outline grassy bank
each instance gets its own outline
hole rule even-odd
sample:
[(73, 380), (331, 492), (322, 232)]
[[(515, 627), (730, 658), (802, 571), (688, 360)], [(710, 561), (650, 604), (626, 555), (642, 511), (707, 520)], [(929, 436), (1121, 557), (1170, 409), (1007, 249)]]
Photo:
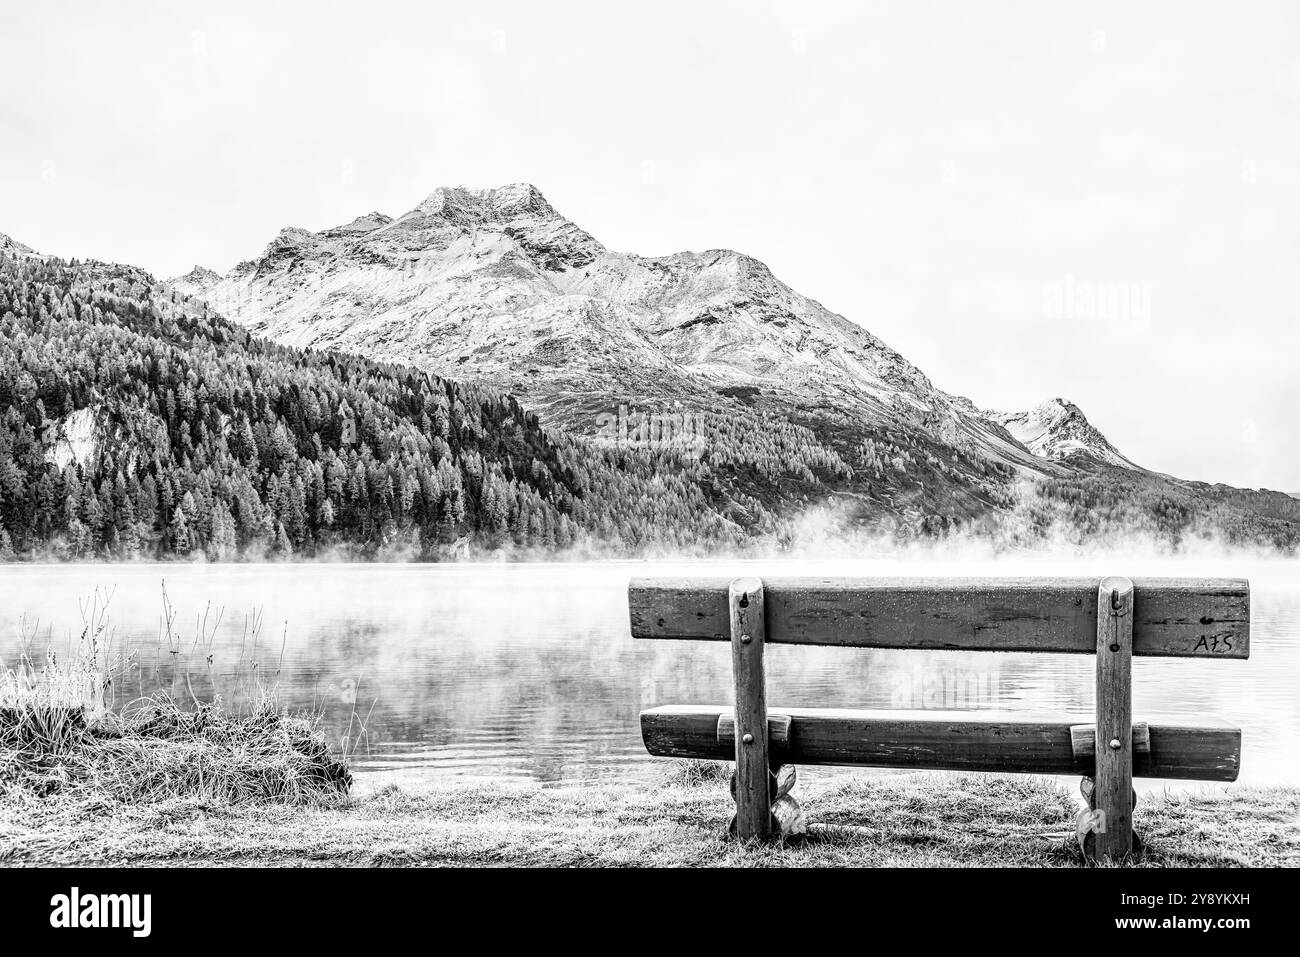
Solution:
[[(0, 798), (0, 861), (6, 864), (203, 865), (826, 866), (1077, 866), (1082, 862), (1069, 825), (1076, 807), (1075, 796), (1052, 782), (1029, 778), (918, 774), (828, 782), (798, 789), (813, 825), (809, 838), (790, 846), (742, 847), (721, 838), (730, 803), (723, 782), (549, 789), (520, 786), (454, 785), (412, 793), (389, 787), (366, 796), (308, 806), (261, 802), (232, 803), (202, 796), (176, 797), (139, 804), (99, 798), (84, 790), (46, 798), (15, 788)], [(1139, 866), (1267, 866), (1300, 864), (1300, 793), (1294, 789), (1239, 789), (1226, 796), (1144, 796), (1135, 820), (1148, 848), (1134, 863)]]

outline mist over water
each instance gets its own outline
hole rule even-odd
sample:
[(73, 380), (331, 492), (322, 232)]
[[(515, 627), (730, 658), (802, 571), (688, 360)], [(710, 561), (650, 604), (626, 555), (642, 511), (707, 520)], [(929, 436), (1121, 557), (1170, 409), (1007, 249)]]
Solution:
[[(891, 576), (1028, 575), (1230, 576), (1250, 578), (1252, 589), (1252, 657), (1247, 661), (1139, 658), (1134, 661), (1134, 717), (1221, 717), (1243, 727), (1242, 783), (1300, 782), (1300, 565), (1289, 561), (1205, 555), (1177, 559), (1113, 553), (1063, 559), (1021, 554), (994, 559), (974, 551), (965, 557), (906, 554), (868, 560), (640, 562), (544, 564), (13, 565), (6, 567), (0, 656), (7, 667), (23, 652), (39, 659), (48, 647), (64, 655), (74, 649), (82, 626), (81, 606), (94, 591), (111, 592), (109, 639), (119, 652), (137, 651), (135, 666), (113, 686), (117, 704), (162, 689), (181, 699), (221, 697), (236, 706), (249, 695), (251, 670), (276, 687), (282, 705), (319, 712), (333, 744), (348, 739), (365, 785), (396, 778), (415, 783), (454, 777), (532, 780), (543, 784), (642, 779), (657, 774), (662, 761), (646, 755), (636, 719), (641, 708), (674, 703), (730, 703), (730, 652), (725, 643), (635, 641), (629, 637), (626, 586), (632, 576), (833, 575)], [(1092, 656), (840, 649), (773, 645), (768, 652), (769, 705), (1090, 713), (1094, 702)], [(160, 641), (163, 582), (176, 615), (173, 642)], [(1194, 782), (1151, 782), (1160, 787), (1200, 786)]]

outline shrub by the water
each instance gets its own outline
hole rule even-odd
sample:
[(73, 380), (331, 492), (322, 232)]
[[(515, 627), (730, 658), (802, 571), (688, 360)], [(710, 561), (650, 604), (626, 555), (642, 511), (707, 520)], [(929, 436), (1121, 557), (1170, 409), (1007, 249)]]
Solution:
[(199, 702), (186, 709), (161, 692), (113, 712), (103, 703), (114, 676), (96, 642), (83, 640), (80, 653), (62, 661), (50, 654), (39, 668), (27, 661), (0, 673), (0, 795), (18, 790), (40, 797), (55, 795), (98, 797), (135, 804), (174, 798), (194, 798), (234, 804), (270, 802), (300, 805), (326, 803), (347, 795), (353, 779), (344, 759), (333, 755), (314, 717), (290, 715), (277, 706), (273, 694), (263, 688), (251, 704), (232, 712), (217, 702)]

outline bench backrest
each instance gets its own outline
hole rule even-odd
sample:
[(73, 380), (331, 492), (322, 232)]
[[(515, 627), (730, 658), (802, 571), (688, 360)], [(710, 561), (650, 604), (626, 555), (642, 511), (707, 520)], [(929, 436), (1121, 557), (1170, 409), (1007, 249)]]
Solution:
[[(765, 577), (766, 642), (902, 649), (1096, 653), (1098, 578), (927, 578), (899, 579)], [(1133, 582), (1133, 656), (1249, 658), (1249, 583), (1242, 579), (1135, 578)], [(633, 578), (629, 591), (632, 636), (644, 639), (730, 640), (729, 579)]]

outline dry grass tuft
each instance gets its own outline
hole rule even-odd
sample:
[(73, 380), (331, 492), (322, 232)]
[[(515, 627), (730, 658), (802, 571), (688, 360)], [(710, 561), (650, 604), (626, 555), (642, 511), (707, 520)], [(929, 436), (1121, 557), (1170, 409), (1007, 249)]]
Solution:
[[(315, 718), (291, 716), (276, 705), (274, 695), (250, 675), (251, 697), (237, 712), (224, 709), (219, 698), (204, 703), (190, 692), (194, 707), (185, 709), (161, 691), (112, 711), (107, 705), (117, 679), (132, 667), (134, 659), (112, 655), (106, 615), (107, 600), (99, 594), (83, 610), (85, 625), (73, 653), (60, 657), (50, 651), (39, 665), (24, 656), (16, 666), (0, 672), (0, 798), (48, 797), (54, 795), (76, 801), (104, 800), (135, 804), (184, 799), (237, 804), (273, 803), (295, 805), (332, 804), (348, 794), (353, 778), (344, 760), (333, 757)], [(165, 632), (170, 644), (176, 644), (169, 623)]]
[(672, 762), (664, 768), (662, 774), (665, 785), (671, 786), (698, 787), (719, 782), (729, 782), (733, 766), (731, 762), (699, 759), (687, 759)]
[(183, 798), (195, 798), (233, 804), (268, 802), (298, 805), (330, 803), (347, 794), (353, 779), (346, 765), (334, 758), (312, 719), (290, 716), (277, 709), (271, 697), (243, 714), (228, 714), (215, 704), (185, 712), (163, 696), (146, 701), (126, 715), (107, 714), (92, 720), (81, 709), (26, 707), (0, 709), (0, 790), (20, 789), (36, 796), (97, 797), (138, 804)]

